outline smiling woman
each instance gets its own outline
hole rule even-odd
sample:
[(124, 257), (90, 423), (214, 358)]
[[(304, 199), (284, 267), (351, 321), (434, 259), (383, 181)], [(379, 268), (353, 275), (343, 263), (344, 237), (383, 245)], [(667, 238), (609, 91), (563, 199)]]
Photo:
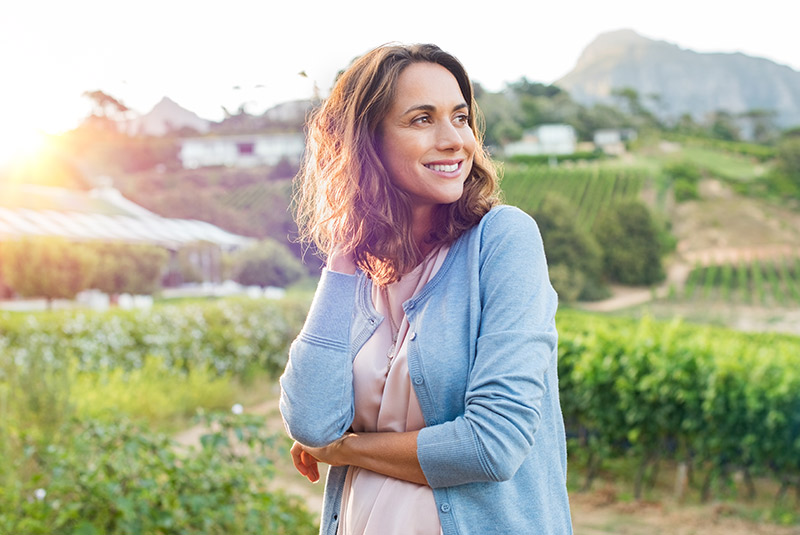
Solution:
[(293, 344), (282, 380), (281, 411), (289, 434), (295, 439), (291, 458), (298, 471), (313, 481), (319, 480), (319, 462), (330, 464), (323, 507), (321, 532), (327, 535), (449, 535), (457, 533), (529, 533), (566, 535), (572, 532), (566, 488), (566, 441), (558, 394), (555, 316), (557, 297), (550, 284), (540, 234), (532, 218), (516, 208), (499, 205), (497, 174), (481, 143), (471, 82), (459, 60), (434, 45), (384, 46), (363, 55), (341, 74), (330, 96), (311, 119), (305, 165), (298, 177), (298, 222), (302, 233), (328, 256), (304, 329)]

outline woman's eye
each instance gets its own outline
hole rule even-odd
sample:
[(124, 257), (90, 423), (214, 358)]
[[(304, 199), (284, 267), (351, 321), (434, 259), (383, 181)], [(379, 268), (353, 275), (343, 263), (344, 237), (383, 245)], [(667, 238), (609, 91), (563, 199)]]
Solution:
[(466, 114), (460, 114), (456, 116), (456, 122), (460, 123), (461, 124), (468, 124), (469, 122), (469, 116)]
[(412, 122), (422, 124), (431, 122), (430, 121), (430, 117), (426, 115), (425, 116), (421, 116), (414, 119)]

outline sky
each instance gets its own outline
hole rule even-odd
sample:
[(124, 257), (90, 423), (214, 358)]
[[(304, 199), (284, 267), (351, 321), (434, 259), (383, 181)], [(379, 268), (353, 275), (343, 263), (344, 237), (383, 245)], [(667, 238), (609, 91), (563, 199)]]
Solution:
[(39, 141), (41, 132), (53, 134), (76, 127), (90, 112), (90, 102), (81, 93), (101, 89), (139, 113), (147, 113), (164, 95), (207, 119), (223, 119), (222, 105), (232, 112), (243, 106), (249, 113), (260, 113), (279, 102), (312, 97), (315, 88), (325, 97), (336, 73), (357, 56), (382, 43), (433, 42), (460, 59), (473, 79), (493, 92), (524, 76), (533, 81), (551, 83), (571, 71), (582, 51), (599, 33), (629, 28), (646, 37), (666, 41), (700, 52), (738, 52), (769, 59), (800, 71), (800, 39), (788, 0), (739, 1), (735, 0), (672, 0), (668, 2), (633, 0), (578, 1), (498, 0), (472, 1), (405, 0), (392, 2), (352, 0), (136, 0), (25, 0), (0, 7), (0, 159)]

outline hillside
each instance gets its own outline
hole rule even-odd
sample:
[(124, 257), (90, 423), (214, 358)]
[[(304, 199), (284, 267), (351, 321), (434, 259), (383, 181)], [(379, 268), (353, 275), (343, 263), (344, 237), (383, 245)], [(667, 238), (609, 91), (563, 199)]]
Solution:
[(600, 35), (586, 47), (572, 71), (554, 84), (568, 91), (575, 100), (584, 104), (611, 101), (612, 90), (627, 87), (635, 89), (641, 96), (658, 95), (661, 101), (651, 106), (658, 115), (676, 118), (686, 112), (698, 119), (710, 112), (721, 110), (737, 113), (758, 109), (776, 111), (776, 123), (785, 127), (800, 124), (800, 72), (766, 59), (747, 56), (740, 53), (700, 53), (681, 48), (672, 43), (648, 39), (630, 30), (621, 30)]

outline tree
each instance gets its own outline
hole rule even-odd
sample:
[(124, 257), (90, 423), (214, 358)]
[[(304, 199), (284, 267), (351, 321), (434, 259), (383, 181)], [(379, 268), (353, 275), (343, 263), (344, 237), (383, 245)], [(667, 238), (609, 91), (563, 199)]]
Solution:
[(792, 196), (800, 198), (800, 135), (794, 135), (790, 134), (785, 136), (778, 145), (774, 168), (769, 176), (770, 188), (781, 197)]
[(582, 300), (596, 300), (606, 296), (609, 292), (602, 281), (602, 252), (592, 235), (580, 229), (575, 222), (576, 208), (561, 195), (550, 193), (545, 196), (538, 210), (533, 214), (542, 235), (550, 273), (551, 282), (561, 298), (565, 301)]
[(2, 262), (2, 271), (6, 284), (22, 297), (42, 297), (47, 299), (49, 308), (55, 298), (72, 299), (80, 292), (89, 288), (97, 266), (98, 259), (96, 253), (84, 245), (69, 242), (61, 238), (37, 237), (4, 242), (0, 250), (0, 262)]
[(96, 117), (101, 117), (113, 120), (125, 119), (130, 109), (120, 101), (104, 92), (99, 90), (93, 91), (84, 91), (82, 95), (92, 101), (94, 109), (92, 115)]
[(663, 280), (665, 276), (661, 260), (661, 241), (658, 229), (647, 206), (637, 200), (621, 202), (613, 205), (599, 215), (593, 229), (593, 234), (603, 250), (603, 273), (609, 279), (623, 284), (640, 285), (649, 285)]
[(730, 112), (723, 110), (719, 110), (710, 115), (709, 126), (709, 133), (712, 137), (728, 141), (740, 141), (740, 130), (736, 123), (735, 118)]
[(111, 295), (127, 294), (148, 295), (155, 293), (161, 287), (161, 278), (167, 265), (168, 255), (166, 250), (156, 246), (140, 244), (110, 243), (97, 243), (92, 246), (98, 257), (98, 267), (89, 286)]
[(300, 262), (285, 245), (268, 238), (254, 245), (235, 254), (233, 260), (233, 280), (244, 285), (285, 287), (297, 281), (305, 274), (305, 270)]

